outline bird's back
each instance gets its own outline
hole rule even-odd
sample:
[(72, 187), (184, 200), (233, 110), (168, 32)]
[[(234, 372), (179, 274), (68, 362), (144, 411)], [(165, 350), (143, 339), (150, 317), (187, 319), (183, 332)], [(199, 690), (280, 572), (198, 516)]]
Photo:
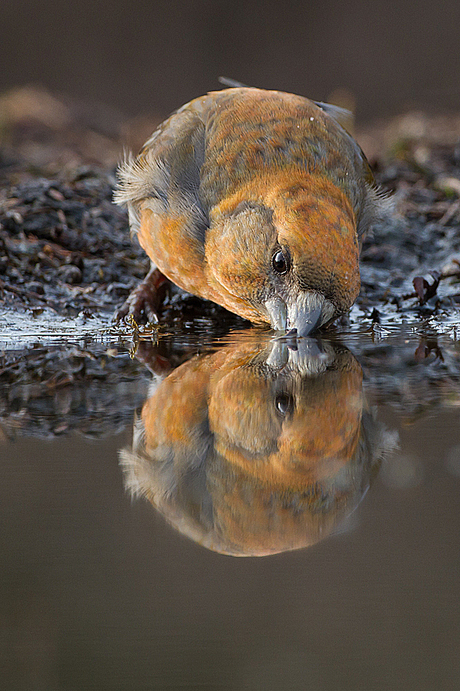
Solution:
[(243, 87), (213, 92), (193, 100), (171, 115), (152, 135), (135, 161), (130, 161), (120, 172), (120, 185), (116, 200), (133, 205), (149, 196), (157, 197), (167, 204), (169, 210), (195, 204), (202, 214), (202, 222), (206, 223), (210, 210), (223, 199), (251, 181), (267, 175), (295, 169), (327, 178), (345, 193), (359, 219), (366, 201), (367, 187), (372, 179), (367, 162), (358, 145), (333, 117), (307, 98), (282, 92)]

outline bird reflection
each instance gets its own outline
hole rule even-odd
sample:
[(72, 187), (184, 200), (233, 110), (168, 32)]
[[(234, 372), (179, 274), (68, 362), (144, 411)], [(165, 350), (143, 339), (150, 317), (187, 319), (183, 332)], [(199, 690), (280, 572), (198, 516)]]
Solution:
[[(313, 339), (276, 340), (253, 332), (251, 337), (242, 336), (216, 351), (192, 357), (165, 376), (156, 376), (150, 394), (135, 424), (132, 449), (123, 449), (120, 454), (127, 489), (136, 496), (144, 496), (183, 534), (213, 551), (238, 556), (262, 556), (312, 545), (329, 534), (338, 523), (353, 511), (368, 488), (385, 450), (386, 434), (366, 404), (362, 388), (362, 370), (357, 360), (344, 345)], [(166, 361), (155, 348), (143, 343), (142, 358), (153, 370), (167, 371)]]

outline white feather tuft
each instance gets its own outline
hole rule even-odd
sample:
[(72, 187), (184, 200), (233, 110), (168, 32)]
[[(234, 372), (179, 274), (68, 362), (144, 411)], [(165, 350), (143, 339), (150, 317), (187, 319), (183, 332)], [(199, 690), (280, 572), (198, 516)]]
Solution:
[(392, 213), (394, 206), (394, 201), (389, 193), (372, 184), (366, 183), (366, 191), (364, 204), (359, 215), (359, 221), (357, 230), (359, 238), (363, 235), (375, 224), (383, 220)]

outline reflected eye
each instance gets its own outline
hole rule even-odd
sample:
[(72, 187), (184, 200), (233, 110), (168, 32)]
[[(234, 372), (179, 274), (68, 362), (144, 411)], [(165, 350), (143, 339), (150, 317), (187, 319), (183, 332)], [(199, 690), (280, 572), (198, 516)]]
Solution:
[(275, 401), (275, 406), (277, 411), (280, 415), (284, 417), (293, 412), (294, 406), (294, 402), (292, 396), (286, 393), (282, 393), (277, 395)]
[(289, 268), (289, 261), (287, 256), (279, 249), (273, 256), (272, 261), (273, 267), (277, 273), (282, 274), (286, 273)]

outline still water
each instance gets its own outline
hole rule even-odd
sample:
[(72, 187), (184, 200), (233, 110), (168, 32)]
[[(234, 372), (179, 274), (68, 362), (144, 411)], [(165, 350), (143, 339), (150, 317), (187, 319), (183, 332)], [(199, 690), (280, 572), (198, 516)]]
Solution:
[(293, 342), (272, 339), (255, 329), (204, 342), (167, 336), (131, 344), (120, 342), (32, 345), (25, 351), (4, 350), (1, 372), (0, 521), (0, 618), (2, 688), (14, 690), (267, 689), (419, 690), (460, 689), (460, 346), (453, 332), (441, 335), (411, 331), (377, 331)]

